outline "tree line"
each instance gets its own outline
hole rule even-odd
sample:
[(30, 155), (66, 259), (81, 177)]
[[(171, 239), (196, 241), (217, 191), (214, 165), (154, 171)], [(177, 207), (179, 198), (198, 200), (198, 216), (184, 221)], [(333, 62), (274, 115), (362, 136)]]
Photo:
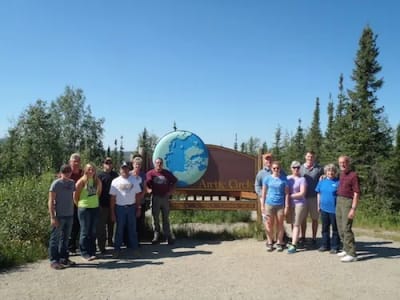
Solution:
[[(382, 69), (378, 61), (379, 51), (377, 44), (377, 36), (370, 27), (366, 25), (361, 35), (351, 76), (354, 86), (350, 89), (345, 89), (343, 82), (343, 74), (339, 74), (337, 99), (331, 97), (327, 109), (328, 120), (325, 132), (322, 132), (320, 124), (320, 98), (316, 98), (312, 122), (309, 128), (305, 129), (300, 118), (294, 134), (289, 134), (280, 126), (276, 129), (273, 143), (269, 148), (266, 142), (261, 143), (259, 138), (251, 136), (248, 141), (239, 144), (236, 135), (233, 146), (235, 150), (256, 155), (262, 152), (272, 151), (277, 159), (281, 160), (284, 167), (288, 167), (293, 159), (302, 161), (306, 150), (311, 149), (316, 153), (320, 162), (324, 164), (336, 161), (339, 155), (345, 154), (350, 156), (361, 179), (364, 198), (371, 211), (378, 213), (382, 210), (399, 213), (400, 205), (400, 191), (395, 184), (400, 181), (400, 176), (397, 170), (400, 165), (400, 125), (395, 130), (389, 126), (383, 107), (378, 104), (377, 91), (382, 88), (384, 81), (379, 75)], [(85, 104), (86, 99), (82, 90), (67, 86), (63, 94), (53, 101), (49, 103), (39, 99), (22, 113), (16, 123), (9, 129), (7, 139), (0, 141), (0, 179), (24, 175), (37, 175), (58, 170), (59, 166), (66, 161), (71, 153), (80, 152), (83, 161), (91, 161), (99, 165), (104, 155), (111, 156), (117, 162), (124, 158), (123, 136), (115, 139), (114, 148), (105, 149), (102, 142), (104, 133), (104, 119), (94, 117), (89, 106)], [(137, 150), (149, 157), (159, 138), (145, 129), (138, 137)]]

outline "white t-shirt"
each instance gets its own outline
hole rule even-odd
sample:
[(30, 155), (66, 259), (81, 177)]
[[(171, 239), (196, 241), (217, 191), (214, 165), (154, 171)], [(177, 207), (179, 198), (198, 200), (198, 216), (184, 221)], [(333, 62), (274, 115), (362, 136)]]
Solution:
[(127, 178), (123, 178), (125, 177), (120, 176), (114, 179), (111, 184), (110, 191), (110, 195), (116, 196), (116, 204), (121, 206), (135, 204), (136, 202), (136, 194), (141, 192), (142, 190), (140, 186), (142, 179), (138, 176), (133, 176), (131, 175)]

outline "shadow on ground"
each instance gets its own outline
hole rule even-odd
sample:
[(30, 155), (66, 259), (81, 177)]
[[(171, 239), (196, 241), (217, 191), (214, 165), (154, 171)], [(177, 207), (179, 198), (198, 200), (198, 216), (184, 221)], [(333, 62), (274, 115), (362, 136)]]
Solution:
[(391, 241), (374, 241), (370, 242), (356, 242), (356, 246), (358, 261), (368, 260), (370, 259), (379, 258), (400, 259), (400, 249), (396, 247), (389, 247), (394, 243)]

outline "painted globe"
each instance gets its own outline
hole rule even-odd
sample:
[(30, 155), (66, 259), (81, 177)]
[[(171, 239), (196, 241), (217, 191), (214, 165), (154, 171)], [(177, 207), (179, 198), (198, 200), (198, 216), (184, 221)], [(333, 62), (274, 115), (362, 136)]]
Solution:
[(153, 161), (160, 156), (164, 161), (164, 167), (173, 173), (178, 179), (177, 187), (186, 187), (198, 181), (203, 176), (207, 169), (209, 156), (207, 148), (203, 142), (198, 136), (191, 132), (179, 130), (178, 131), (174, 131), (167, 134), (157, 143), (153, 155)]

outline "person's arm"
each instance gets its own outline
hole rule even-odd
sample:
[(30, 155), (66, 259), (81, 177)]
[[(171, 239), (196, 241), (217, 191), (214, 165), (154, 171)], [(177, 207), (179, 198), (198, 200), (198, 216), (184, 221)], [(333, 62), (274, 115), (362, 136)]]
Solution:
[(98, 177), (97, 179), (97, 183), (96, 185), (97, 189), (97, 193), (96, 193), (99, 198), (100, 198), (102, 191), (102, 183), (100, 179)]
[(353, 219), (355, 216), (355, 214), (359, 199), (359, 193), (355, 192), (354, 193), (352, 202), (352, 206), (349, 212), (348, 217), (349, 219)]
[(114, 224), (116, 220), (115, 208), (116, 202), (116, 196), (114, 195), (110, 195), (110, 212), (111, 220)]
[(262, 188), (262, 182), (260, 174), (259, 173), (256, 175), (255, 182), (255, 190), (256, 194), (260, 197), (261, 196)]
[(261, 212), (264, 216), (265, 213), (265, 200), (267, 193), (267, 186), (264, 184), (263, 184), (261, 192), (260, 202), (260, 206)]
[(152, 177), (150, 171), (146, 173), (146, 177), (145, 184), (146, 192), (150, 194), (152, 193)]
[(302, 184), (300, 186), (300, 191), (296, 193), (292, 193), (290, 196), (291, 199), (301, 199), (305, 196), (307, 187), (305, 179)]
[(318, 191), (317, 196), (317, 208), (319, 212), (321, 210), (320, 201), (320, 194)]
[(48, 207), (50, 218), (50, 222), (51, 226), (56, 227), (60, 226), (56, 217), (55, 204), (56, 193), (52, 191), (49, 192)]
[(80, 180), (76, 183), (76, 189), (73, 196), (74, 202), (76, 207), (78, 207), (78, 203), (80, 198), (80, 196), (83, 186), (83, 182), (84, 181)]
[(285, 216), (289, 213), (290, 203), (289, 201), (290, 197), (289, 187), (286, 184), (285, 189), (285, 203), (284, 212)]

